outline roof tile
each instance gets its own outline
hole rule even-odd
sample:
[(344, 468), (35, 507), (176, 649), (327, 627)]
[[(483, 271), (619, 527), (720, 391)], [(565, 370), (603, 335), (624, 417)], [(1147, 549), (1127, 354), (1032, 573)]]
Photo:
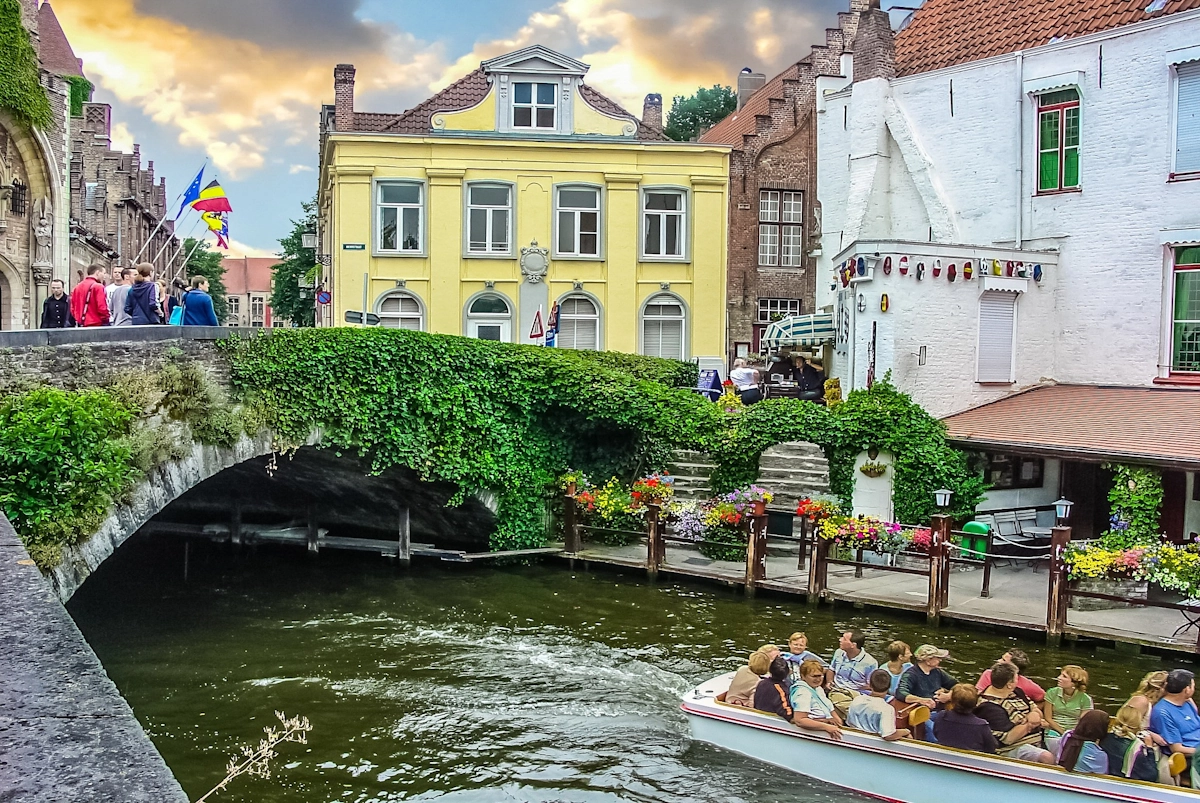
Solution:
[(42, 4), (38, 11), (38, 31), (39, 35), (38, 54), (42, 67), (48, 71), (59, 76), (78, 77), (83, 76), (80, 61), (75, 54), (49, 2)]

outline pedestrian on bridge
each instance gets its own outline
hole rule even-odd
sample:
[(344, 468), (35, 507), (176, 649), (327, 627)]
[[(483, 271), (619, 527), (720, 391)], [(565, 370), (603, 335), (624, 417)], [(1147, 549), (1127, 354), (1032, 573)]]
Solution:
[(88, 267), (88, 275), (71, 291), (70, 312), (77, 325), (84, 327), (107, 326), (110, 322), (110, 314), (108, 306), (105, 287), (103, 283), (106, 277), (106, 269), (102, 264), (94, 263)]
[(209, 284), (207, 278), (200, 276), (196, 276), (191, 279), (191, 289), (183, 295), (182, 303), (184, 307), (184, 312), (182, 318), (182, 325), (207, 326), (220, 326), (215, 313), (212, 300), (208, 293)]

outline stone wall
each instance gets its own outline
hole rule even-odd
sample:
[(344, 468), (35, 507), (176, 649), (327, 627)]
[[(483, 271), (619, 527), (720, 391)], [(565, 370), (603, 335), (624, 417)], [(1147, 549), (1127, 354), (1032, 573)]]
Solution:
[(0, 679), (0, 788), (0, 800), (27, 803), (57, 803), (69, 800), (96, 803), (187, 803), (186, 795), (67, 612), (33, 564), (7, 519), (0, 513)]

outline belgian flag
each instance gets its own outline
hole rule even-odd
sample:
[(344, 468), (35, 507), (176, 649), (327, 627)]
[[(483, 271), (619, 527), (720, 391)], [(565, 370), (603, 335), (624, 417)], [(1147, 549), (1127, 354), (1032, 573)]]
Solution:
[(213, 180), (199, 193), (199, 199), (192, 203), (193, 208), (201, 212), (231, 212), (232, 208), (224, 191), (218, 181)]

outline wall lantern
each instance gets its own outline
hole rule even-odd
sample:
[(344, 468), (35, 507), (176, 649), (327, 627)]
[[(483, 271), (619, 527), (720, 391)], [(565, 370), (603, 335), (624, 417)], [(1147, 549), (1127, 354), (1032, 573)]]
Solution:
[(952, 491), (944, 488), (934, 491), (936, 503), (939, 508), (947, 508), (950, 503), (950, 499), (952, 495)]
[(1062, 521), (1068, 519), (1074, 503), (1064, 498), (1061, 498), (1054, 503), (1056, 516), (1059, 521)]
[(857, 308), (859, 312), (865, 312), (867, 308), (865, 294), (860, 293), (857, 300)]

